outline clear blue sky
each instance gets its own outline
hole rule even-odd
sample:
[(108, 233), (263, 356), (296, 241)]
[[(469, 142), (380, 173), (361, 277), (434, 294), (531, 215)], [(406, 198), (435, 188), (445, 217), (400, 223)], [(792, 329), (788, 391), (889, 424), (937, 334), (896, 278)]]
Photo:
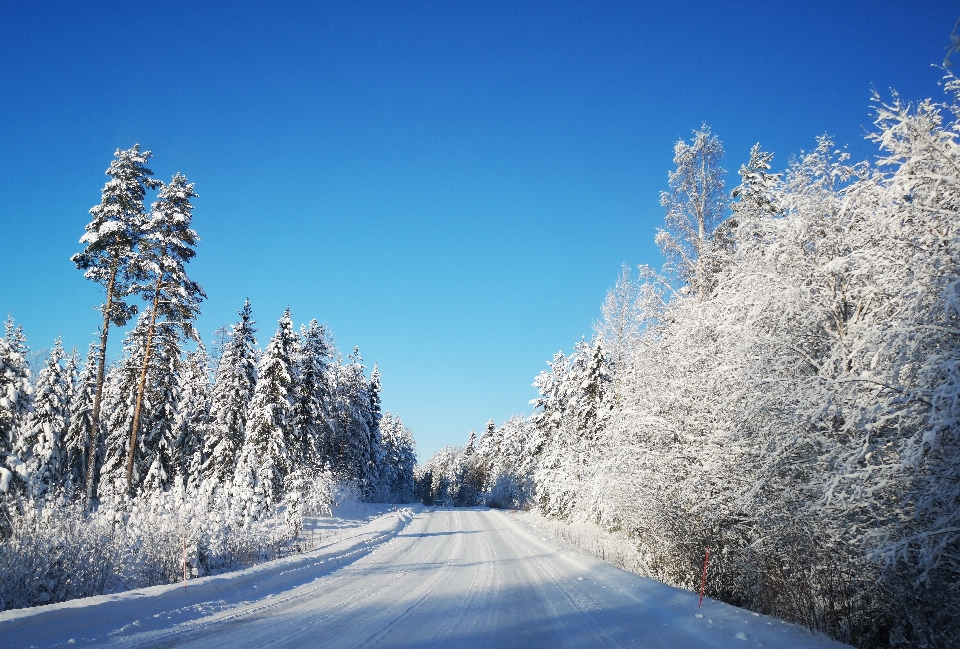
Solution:
[(342, 351), (359, 345), (367, 363), (379, 362), (385, 382), (384, 405), (414, 429), (422, 459), (446, 443), (463, 443), (469, 430), (530, 410), (531, 382), (553, 353), (586, 337), (621, 263), (660, 265), (653, 236), (664, 215), (657, 199), (671, 167), (673, 143), (706, 121), (725, 143), (730, 186), (755, 141), (776, 154), (778, 166), (828, 132), (860, 158), (876, 154), (861, 136), (870, 125), (869, 90), (895, 88), (906, 98), (939, 97), (939, 63), (960, 10), (960, 2), (834, 2), (347, 2), (99, 3), (2, 2), (0, 14), (0, 311), (23, 323), (32, 349), (49, 348), (58, 334), (84, 352), (98, 326), (99, 291), (69, 261), (100, 192), (113, 151), (139, 143), (154, 152), (153, 169), (162, 180), (181, 170), (197, 187), (195, 226), (203, 240), (190, 270), (209, 295), (198, 327), (207, 341), (250, 297), (264, 343), (288, 304), (298, 323), (315, 318), (330, 325)]

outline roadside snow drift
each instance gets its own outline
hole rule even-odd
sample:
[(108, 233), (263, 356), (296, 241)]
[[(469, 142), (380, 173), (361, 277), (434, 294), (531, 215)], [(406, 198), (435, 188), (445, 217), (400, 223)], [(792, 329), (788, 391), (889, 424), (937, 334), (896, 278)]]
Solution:
[(681, 648), (774, 647), (784, 649), (845, 646), (783, 622), (710, 600), (698, 609), (698, 596), (621, 570), (546, 539), (505, 512), (480, 509), (424, 509), (418, 506), (384, 513), (319, 549), (233, 573), (176, 584), (0, 613), (0, 645), (6, 649), (37, 646), (336, 647), (424, 648), (429, 647), (674, 647)]

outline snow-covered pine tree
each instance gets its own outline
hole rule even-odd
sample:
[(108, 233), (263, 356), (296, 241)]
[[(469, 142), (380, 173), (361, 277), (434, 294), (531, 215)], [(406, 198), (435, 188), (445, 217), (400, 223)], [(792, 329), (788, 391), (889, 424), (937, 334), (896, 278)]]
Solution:
[(309, 325), (301, 327), (299, 365), (297, 388), (297, 397), (294, 409), (294, 426), (299, 431), (298, 436), (302, 443), (299, 465), (309, 472), (318, 471), (330, 464), (331, 429), (328, 420), (327, 404), (329, 400), (329, 388), (327, 382), (328, 367), (333, 356), (332, 352), (333, 346), (325, 327), (312, 320)]
[(603, 338), (598, 335), (590, 346), (590, 358), (583, 372), (583, 380), (578, 389), (577, 408), (577, 415), (579, 419), (579, 427), (591, 440), (596, 438), (606, 419), (611, 405), (609, 397), (609, 385), (611, 378), (608, 370)]
[(661, 193), (661, 205), (666, 208), (665, 228), (657, 230), (656, 241), (667, 261), (667, 271), (674, 273), (700, 297), (707, 295), (712, 288), (712, 268), (707, 258), (713, 231), (723, 220), (727, 202), (724, 191), (723, 170), (719, 165), (724, 152), (720, 141), (704, 123), (694, 134), (690, 144), (680, 140), (674, 147), (676, 170), (669, 174), (670, 191)]
[[(106, 300), (101, 307), (103, 321), (100, 331), (100, 351), (92, 417), (94, 424), (99, 423), (106, 364), (106, 350), (110, 324), (122, 326), (136, 313), (136, 306), (125, 303), (129, 285), (128, 268), (133, 258), (146, 218), (144, 200), (147, 190), (157, 188), (160, 184), (149, 177), (154, 174), (145, 166), (152, 154), (148, 151), (140, 151), (140, 144), (126, 150), (117, 150), (106, 174), (111, 177), (102, 190), (101, 203), (90, 210), (92, 218), (80, 242), (86, 245), (84, 250), (71, 258), (79, 270), (84, 270), (84, 277), (103, 285)], [(96, 453), (88, 455), (86, 498), (90, 503), (95, 496), (94, 485)], [(87, 431), (89, 448), (96, 447), (96, 426)]]
[(192, 323), (199, 313), (199, 304), (206, 296), (199, 284), (187, 277), (185, 266), (196, 254), (194, 249), (199, 238), (190, 227), (193, 207), (189, 199), (196, 197), (193, 184), (178, 172), (168, 185), (163, 185), (143, 229), (139, 253), (131, 266), (132, 274), (136, 281), (131, 287), (131, 292), (138, 293), (145, 299), (151, 301), (145, 344), (145, 352), (139, 380), (132, 424), (126, 475), (128, 489), (132, 487), (135, 451), (142, 408), (155, 332), (162, 329), (162, 335), (171, 345), (180, 332), (189, 337), (197, 338)]
[(38, 375), (34, 391), (33, 409), (25, 423), (25, 429), (20, 441), (20, 456), (26, 461), (29, 478), (29, 491), (33, 498), (40, 499), (51, 495), (62, 486), (62, 473), (63, 439), (67, 430), (69, 414), (69, 386), (63, 365), (65, 353), (59, 336)]
[(201, 342), (195, 350), (188, 354), (186, 359), (180, 366), (180, 372), (177, 380), (179, 389), (178, 400), (175, 417), (175, 427), (177, 434), (174, 448), (177, 476), (184, 486), (193, 490), (197, 489), (202, 481), (203, 451), (206, 432), (210, 424), (211, 386), (209, 380), (209, 358)]
[[(66, 357), (64, 369), (64, 375), (68, 390), (68, 411), (71, 410), (72, 401), (82, 364), (81, 357), (76, 347), (73, 347), (70, 353)], [(69, 416), (68, 418), (68, 429), (69, 427)]]
[[(368, 398), (368, 406), (364, 412), (368, 434), (367, 440), (368, 454), (366, 474), (366, 479), (368, 483), (368, 492), (372, 492), (380, 488), (377, 482), (380, 471), (380, 464), (383, 460), (382, 439), (380, 424), (382, 417), (381, 401), (382, 383), (378, 365), (375, 362), (366, 390)], [(356, 353), (359, 360), (359, 348)]]
[(246, 300), (239, 314), (241, 319), (231, 327), (222, 348), (216, 370), (211, 398), (210, 423), (204, 442), (204, 454), (203, 477), (213, 485), (229, 485), (233, 479), (236, 468), (236, 462), (245, 440), (248, 408), (253, 396), (257, 380), (257, 344), (250, 302)]
[[(76, 377), (72, 382), (70, 404), (69, 425), (63, 441), (63, 460), (62, 473), (65, 491), (68, 495), (81, 496), (86, 480), (87, 463), (88, 432), (93, 425), (92, 416), (96, 389), (99, 357), (99, 344), (91, 343), (86, 360)], [(102, 442), (99, 429), (95, 435), (95, 452), (101, 447)]]
[(0, 341), (0, 492), (8, 491), (16, 474), (22, 481), (19, 486), (23, 487), (27, 478), (26, 465), (18, 455), (20, 438), (31, 409), (33, 389), (31, 383), (30, 371), (26, 358), (28, 349), (22, 327), (15, 324), (11, 315), (5, 322), (5, 336)]
[(271, 510), (282, 499), (284, 479), (292, 469), (287, 442), (290, 438), (293, 425), (293, 405), (295, 397), (294, 364), (297, 342), (288, 307), (280, 320), (277, 330), (262, 355), (257, 368), (257, 381), (248, 411), (245, 441), (238, 459), (232, 493), (239, 515), (247, 521), (256, 520)]
[(751, 149), (749, 162), (741, 167), (738, 173), (741, 177), (741, 184), (732, 191), (731, 196), (735, 201), (730, 205), (734, 215), (734, 220), (738, 222), (738, 227), (742, 225), (741, 221), (750, 221), (765, 216), (774, 216), (780, 213), (774, 201), (776, 186), (782, 175), (769, 173), (773, 157), (773, 153), (762, 151), (758, 142)]
[(415, 484), (414, 473), (416, 465), (415, 444), (412, 434), (403, 424), (399, 416), (393, 417), (389, 412), (385, 412), (380, 423), (382, 447), (380, 470), (380, 492), (378, 496), (385, 501), (402, 502), (409, 502), (414, 498)]
[(331, 425), (333, 432), (332, 466), (334, 473), (348, 480), (355, 480), (365, 496), (376, 487), (375, 482), (377, 475), (376, 459), (379, 433), (374, 426), (379, 424), (378, 417), (371, 412), (371, 397), (359, 348), (355, 347), (345, 364), (339, 356), (336, 364), (330, 367), (331, 387), (330, 401)]

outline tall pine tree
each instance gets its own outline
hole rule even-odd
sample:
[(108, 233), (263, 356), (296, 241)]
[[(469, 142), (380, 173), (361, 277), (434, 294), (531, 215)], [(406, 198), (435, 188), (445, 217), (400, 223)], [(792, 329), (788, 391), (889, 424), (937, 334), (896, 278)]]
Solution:
[(196, 254), (194, 248), (198, 240), (197, 234), (190, 228), (193, 208), (190, 199), (197, 196), (194, 192), (194, 185), (178, 172), (168, 185), (163, 186), (144, 227), (140, 253), (132, 267), (136, 282), (131, 289), (152, 301), (146, 334), (145, 352), (138, 385), (130, 436), (126, 475), (127, 487), (131, 489), (140, 419), (155, 334), (159, 328), (170, 344), (181, 332), (196, 339), (192, 323), (199, 313), (199, 302), (206, 297), (201, 287), (187, 276), (185, 266)]
[[(97, 377), (91, 420), (93, 424), (87, 432), (87, 449), (96, 449), (96, 439), (105, 378), (107, 341), (111, 323), (122, 327), (136, 312), (136, 307), (123, 301), (129, 290), (129, 266), (133, 260), (146, 218), (144, 200), (147, 190), (157, 188), (160, 184), (149, 177), (154, 174), (145, 166), (152, 154), (148, 151), (141, 151), (137, 144), (129, 150), (117, 150), (113, 161), (105, 173), (111, 178), (103, 188), (101, 203), (90, 210), (92, 218), (81, 241), (85, 246), (83, 251), (73, 256), (72, 260), (87, 278), (102, 285), (106, 295), (102, 308), (103, 322), (100, 331), (100, 344)], [(87, 454), (87, 470), (86, 497), (89, 504), (95, 496), (94, 480), (96, 452)]]

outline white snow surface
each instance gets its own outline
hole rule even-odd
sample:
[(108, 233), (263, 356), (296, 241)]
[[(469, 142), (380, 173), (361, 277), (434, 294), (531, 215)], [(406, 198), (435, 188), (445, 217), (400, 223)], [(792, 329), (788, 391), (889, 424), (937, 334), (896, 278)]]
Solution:
[(401, 648), (452, 647), (672, 647), (683, 648), (774, 647), (784, 649), (846, 646), (787, 623), (708, 599), (698, 609), (698, 595), (629, 573), (544, 536), (506, 510), (403, 507), (397, 512), (386, 506), (367, 509), (357, 505), (355, 525), (317, 522), (320, 538), (316, 550), (231, 573), (173, 584), (0, 613), (0, 647), (106, 646), (111, 647), (368, 647)]

